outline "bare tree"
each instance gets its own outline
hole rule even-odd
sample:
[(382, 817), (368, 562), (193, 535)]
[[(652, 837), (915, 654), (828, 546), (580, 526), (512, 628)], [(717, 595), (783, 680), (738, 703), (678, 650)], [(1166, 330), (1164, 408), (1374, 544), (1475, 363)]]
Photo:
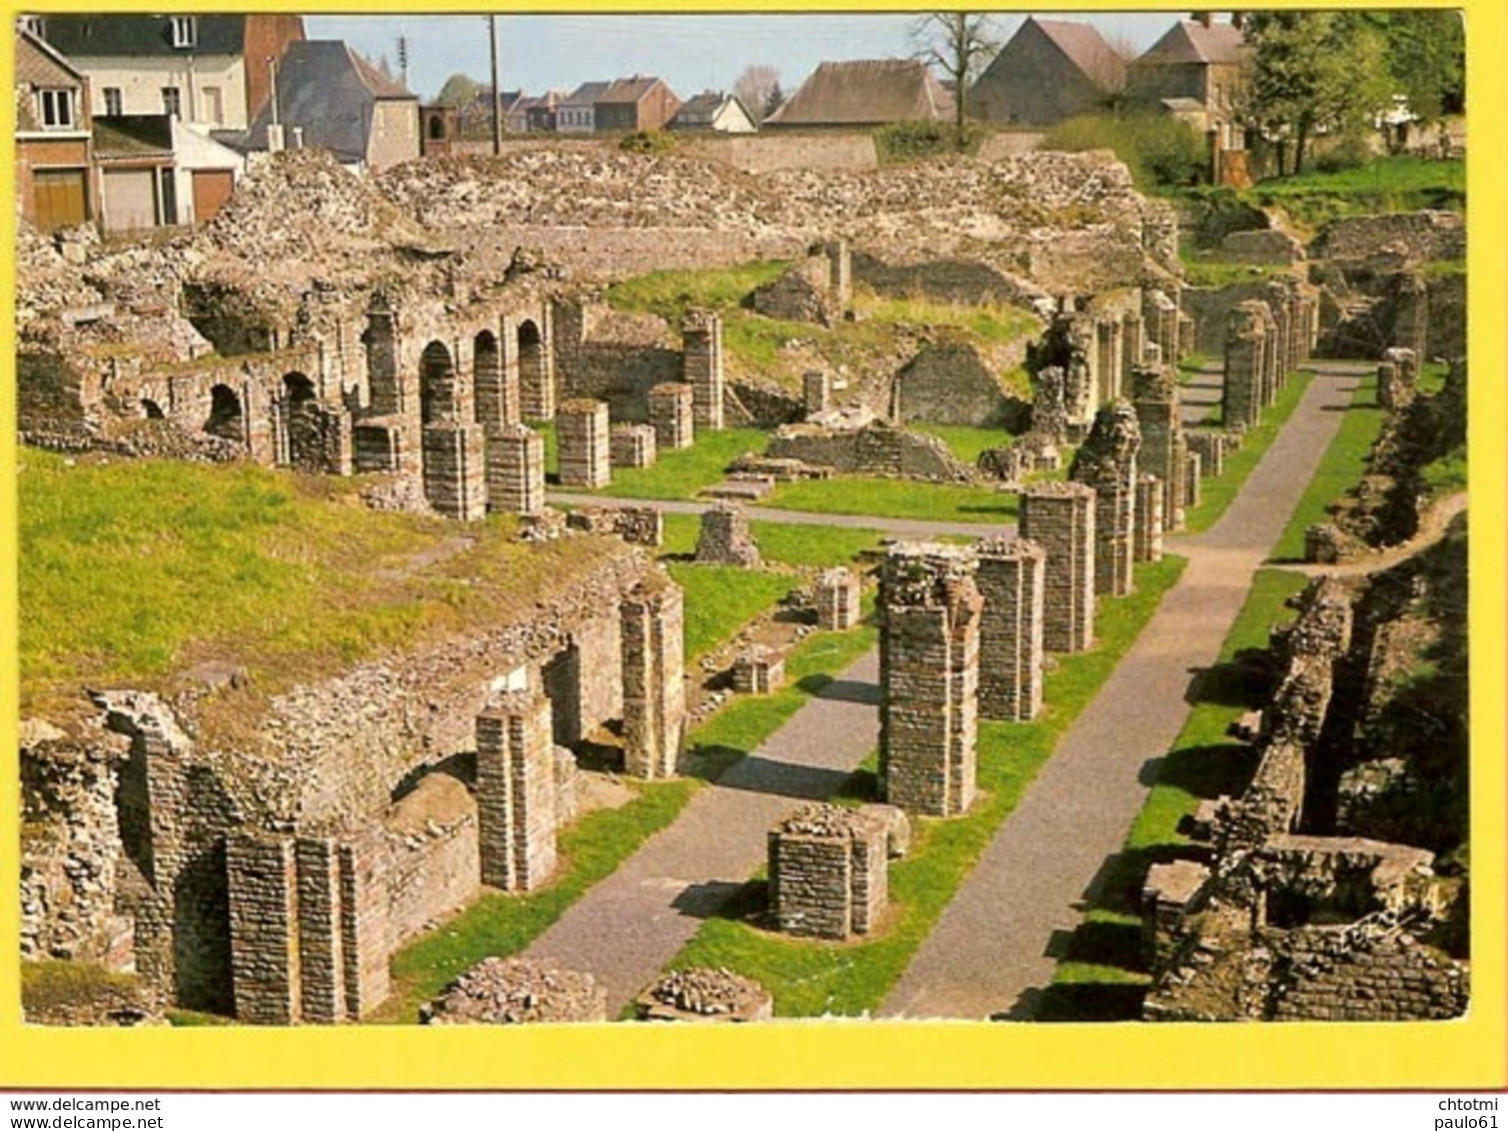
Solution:
[(960, 150), (965, 144), (965, 126), (969, 89), (988, 58), (992, 56), (999, 45), (993, 22), (987, 14), (957, 11), (928, 13), (918, 18), (912, 26), (911, 35), (918, 48), (915, 57), (942, 72), (953, 83), (955, 107), (955, 143)]
[(757, 122), (762, 122), (779, 104), (782, 98), (778, 71), (772, 66), (765, 64), (753, 64), (746, 67), (735, 82), (733, 92)]

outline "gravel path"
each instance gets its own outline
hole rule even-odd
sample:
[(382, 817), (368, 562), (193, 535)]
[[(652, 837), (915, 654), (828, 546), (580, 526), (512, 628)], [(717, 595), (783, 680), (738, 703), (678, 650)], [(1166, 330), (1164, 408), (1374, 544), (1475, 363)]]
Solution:
[(802, 801), (830, 797), (878, 741), (878, 654), (872, 650), (853, 664), (755, 752), (733, 765), (717, 782), (695, 795), (675, 822), (652, 837), (610, 876), (595, 886), (525, 950), (525, 957), (554, 959), (567, 969), (592, 973), (607, 989), (610, 1017), (641, 992), (696, 932), (703, 920), (736, 892), (765, 860), (767, 829)]
[(1118, 851), (1147, 794), (1152, 766), (1172, 746), (1190, 710), (1186, 692), (1194, 673), (1213, 664), (1258, 570), (1314, 473), (1356, 387), (1354, 367), (1316, 366), (1318, 373), (1289, 422), (1220, 521), (1202, 536), (1170, 540), (1170, 550), (1190, 558), (1185, 572), (1092, 703), (1084, 710), (956, 895), (881, 1009), (888, 1016), (978, 1018), (994, 1015), (1029, 1016), (1034, 998), (1053, 978), (1055, 941), (1074, 931), (1100, 865)]

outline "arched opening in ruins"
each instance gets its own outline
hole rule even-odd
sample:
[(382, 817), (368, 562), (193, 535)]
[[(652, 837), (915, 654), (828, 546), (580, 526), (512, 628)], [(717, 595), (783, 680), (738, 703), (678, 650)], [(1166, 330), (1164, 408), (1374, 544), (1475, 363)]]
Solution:
[(420, 390), (421, 422), (426, 425), (453, 418), (455, 414), (456, 388), (455, 367), (449, 351), (442, 342), (432, 341), (424, 348), (420, 362)]
[(547, 386), (548, 375), (542, 334), (534, 321), (525, 319), (519, 324), (517, 335), (521, 403), (524, 415), (532, 420), (550, 416), (553, 399)]
[(139, 403), (145, 418), (151, 420), (160, 420), (165, 419), (165, 415), (159, 405), (151, 399), (143, 398)]
[(446, 127), (444, 119), (441, 115), (437, 114), (430, 117), (429, 122), (429, 136), (431, 140), (444, 140), (446, 136)]
[(494, 429), (510, 422), (506, 401), (503, 356), (498, 338), (488, 329), (476, 334), (473, 345), (473, 364), (475, 395), (474, 416), (476, 423)]
[(556, 745), (572, 747), (581, 742), (583, 737), (582, 719), (582, 684), (583, 668), (580, 648), (571, 643), (543, 666), (541, 674), (544, 693), (551, 703), (553, 741)]
[(207, 433), (231, 442), (244, 442), (243, 412), (240, 398), (230, 387), (218, 383), (211, 389), (211, 411), (202, 429)]
[(315, 471), (324, 469), (317, 393), (311, 380), (300, 372), (290, 372), (283, 377), (281, 409), (286, 440), (286, 462), (296, 468)]

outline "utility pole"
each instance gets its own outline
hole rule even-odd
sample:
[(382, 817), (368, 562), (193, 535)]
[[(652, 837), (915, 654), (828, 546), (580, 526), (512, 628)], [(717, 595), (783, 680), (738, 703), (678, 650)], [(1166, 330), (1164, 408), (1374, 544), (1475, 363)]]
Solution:
[(401, 82), (405, 90), (408, 89), (408, 47), (406, 35), (399, 35), (397, 43), (397, 51), (400, 70)]
[(493, 94), (492, 121), (492, 151), (494, 156), (499, 156), (501, 151), (502, 119), (502, 94), (499, 81), (498, 47), (496, 15), (488, 15), (491, 58), (491, 79)]

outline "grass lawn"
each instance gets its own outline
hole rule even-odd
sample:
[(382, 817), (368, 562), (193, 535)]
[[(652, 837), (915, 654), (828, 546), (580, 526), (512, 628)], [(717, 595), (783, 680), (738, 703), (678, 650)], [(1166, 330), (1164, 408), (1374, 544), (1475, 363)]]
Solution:
[[(877, 1009), (999, 827), (1057, 745), (1059, 738), (1103, 683), (1182, 570), (1183, 560), (1172, 558), (1138, 569), (1138, 590), (1129, 598), (1101, 603), (1096, 650), (1062, 658), (1045, 683), (1047, 708), (1039, 719), (1027, 724), (981, 723), (979, 746), (979, 797), (968, 816), (949, 820), (914, 819), (912, 853), (890, 867), (891, 917), (881, 937), (873, 941), (841, 944), (785, 938), (757, 929), (745, 920), (763, 908), (763, 884), (756, 878), (716, 917), (709, 919), (671, 963), (672, 967), (725, 966), (763, 982), (774, 993), (776, 1013), (783, 1016), (858, 1015)], [(844, 793), (861, 796), (873, 787), (873, 772), (860, 769)]]
[[(687, 777), (667, 782), (629, 784), (639, 795), (622, 808), (591, 812), (560, 834), (561, 866), (553, 885), (524, 896), (490, 892), (438, 929), (407, 944), (392, 957), (392, 996), (369, 1020), (379, 1023), (414, 1022), (419, 1005), (437, 995), (456, 976), (486, 956), (517, 954), (559, 918), (587, 890), (612, 872), (652, 834), (670, 824), (704, 783), (699, 777)], [(775, 695), (739, 698), (689, 734), (689, 753), (705, 777), (757, 747), (808, 699), (874, 644), (874, 629), (866, 627), (851, 633), (817, 633), (805, 639), (787, 658), (788, 685)]]
[(946, 443), (955, 458), (969, 466), (975, 466), (979, 457), (985, 450), (1010, 446), (1014, 441), (1014, 437), (1002, 428), (988, 428), (913, 422), (907, 426), (911, 430), (939, 437)]
[(477, 620), (505, 621), (532, 607), (534, 599), (565, 590), (598, 562), (623, 551), (608, 541), (575, 539), (531, 547), (511, 541), (515, 523), (503, 517), (463, 526), (444, 519), (372, 512), (353, 497), (361, 482), (236, 465), (213, 467), (174, 460), (66, 460), (55, 454), (27, 449), (19, 457), (19, 641), (23, 711), (42, 713), (71, 701), (81, 684), (132, 683), (152, 690), (172, 671), (214, 658), (246, 668), (249, 696), (275, 695), (315, 671), (332, 672), (390, 649), (420, 646)]
[(1241, 793), (1257, 766), (1255, 748), (1229, 738), (1229, 726), (1244, 712), (1261, 706), (1270, 693), (1272, 676), (1264, 653), (1273, 626), (1293, 619), (1284, 602), (1306, 584), (1303, 575), (1276, 570), (1259, 570), (1245, 602), (1223, 644), (1216, 665), (1200, 675), (1193, 692), (1196, 702), (1170, 752), (1156, 763), (1156, 782), (1129, 832), (1122, 852), (1107, 862), (1098, 891), (1082, 923), (1071, 936), (1037, 1016), (1044, 1020), (1131, 1019), (1139, 1015), (1142, 989), (1150, 982), (1141, 951), (1140, 891), (1149, 865), (1170, 859), (1190, 840), (1177, 830), (1182, 818), (1193, 813), (1201, 800)]
[(698, 432), (693, 447), (659, 451), (654, 466), (647, 468), (613, 468), (611, 484), (591, 492), (579, 487), (561, 487), (558, 483), (558, 445), (553, 421), (532, 424), (544, 436), (547, 480), (551, 488), (612, 498), (636, 498), (666, 500), (691, 499), (702, 489), (722, 480), (728, 466), (746, 452), (762, 453), (769, 439), (768, 433), (757, 429), (730, 429)]
[(1223, 472), (1220, 477), (1202, 479), (1200, 504), (1186, 512), (1186, 529), (1188, 533), (1200, 533), (1210, 528), (1224, 513), (1296, 408), (1313, 378), (1311, 373), (1300, 371), (1292, 374), (1272, 405), (1265, 410), (1257, 427), (1246, 433), (1240, 450), (1226, 456)]
[(1305, 530), (1311, 525), (1324, 521), (1330, 507), (1348, 490), (1358, 484), (1365, 472), (1370, 454), (1385, 419), (1385, 410), (1376, 405), (1376, 374), (1364, 376), (1341, 422), (1339, 430), (1328, 446), (1317, 471), (1300, 500), (1273, 553), (1275, 561), (1297, 561), (1303, 559)]
[(826, 480), (808, 480), (780, 485), (765, 504), (771, 507), (818, 513), (997, 524), (1014, 521), (1018, 511), (1017, 495), (974, 486), (845, 476), (839, 476)]
[[(883, 533), (875, 529), (751, 521), (750, 531), (765, 561), (796, 567), (823, 568), (853, 563), (864, 551), (878, 548)], [(688, 556), (694, 553), (700, 527), (700, 518), (694, 515), (666, 514), (663, 518), (665, 540), (660, 551), (666, 556)]]
[(795, 579), (787, 575), (732, 566), (669, 562), (666, 569), (685, 592), (684, 623), (685, 656), (688, 664), (729, 638), (739, 627), (786, 595), (794, 587)]

